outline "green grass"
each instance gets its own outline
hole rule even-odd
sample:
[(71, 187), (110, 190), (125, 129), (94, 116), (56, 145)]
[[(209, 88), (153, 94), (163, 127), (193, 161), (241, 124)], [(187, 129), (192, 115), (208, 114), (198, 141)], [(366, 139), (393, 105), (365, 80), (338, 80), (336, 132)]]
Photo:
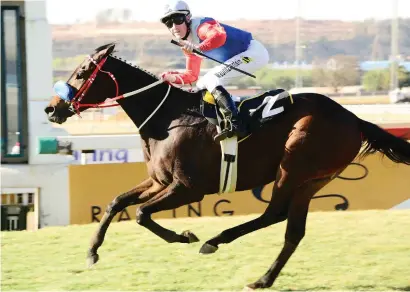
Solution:
[[(137, 290), (208, 290), (241, 290), (244, 286), (258, 279), (268, 269), (282, 247), (286, 222), (275, 225), (240, 238), (230, 244), (222, 245), (216, 253), (211, 255), (202, 255), (197, 253), (203, 242), (225, 229), (257, 216), (246, 216), (158, 220), (161, 224), (178, 232), (190, 228), (202, 241), (190, 245), (166, 243), (132, 221), (115, 223), (110, 226), (104, 244), (99, 250), (100, 260), (91, 270), (86, 268), (85, 259), (90, 238), (96, 228), (97, 224), (61, 227), (50, 227), (34, 232), (2, 232), (2, 266), (2, 290)], [(285, 267), (272, 288), (274, 290), (393, 290), (410, 291), (410, 211), (377, 211), (309, 213), (306, 235), (296, 252)]]

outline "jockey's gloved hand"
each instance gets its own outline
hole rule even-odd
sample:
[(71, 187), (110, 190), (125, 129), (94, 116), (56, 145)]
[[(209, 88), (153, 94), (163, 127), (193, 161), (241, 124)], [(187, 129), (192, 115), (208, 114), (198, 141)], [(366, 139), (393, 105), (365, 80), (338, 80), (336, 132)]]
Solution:
[(197, 49), (198, 51), (198, 47), (194, 44), (191, 42), (187, 40), (179, 40), (179, 42), (181, 45), (183, 50), (188, 53), (192, 53), (194, 49)]
[(176, 76), (174, 74), (164, 73), (161, 76), (161, 78), (165, 81), (172, 83), (174, 83), (176, 80)]
[(167, 82), (171, 83), (175, 83), (178, 77), (181, 81), (183, 85), (183, 81), (181, 77), (179, 72), (175, 71), (171, 71), (167, 72), (164, 72), (160, 75), (161, 79)]

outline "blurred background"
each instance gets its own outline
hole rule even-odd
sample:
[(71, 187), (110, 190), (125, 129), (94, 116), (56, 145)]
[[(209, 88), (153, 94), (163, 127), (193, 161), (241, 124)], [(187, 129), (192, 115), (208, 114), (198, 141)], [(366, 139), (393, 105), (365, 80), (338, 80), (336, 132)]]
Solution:
[[(294, 91), (312, 91), (326, 94), (346, 104), (393, 103), (410, 101), (410, 69), (410, 2), (405, 0), (357, 1), (294, 0), (274, 1), (254, 0), (250, 2), (233, 4), (229, 1), (210, 0), (206, 1), (192, 0), (187, 1), (194, 15), (211, 16), (223, 22), (249, 31), (266, 45), (270, 54), (270, 64), (256, 73), (257, 79), (243, 77), (229, 84), (232, 94), (247, 96), (277, 87)], [(53, 1), (47, 0), (47, 17), (52, 29), (53, 80), (66, 79), (85, 56), (99, 46), (112, 41), (117, 41), (117, 55), (156, 74), (166, 70), (185, 70), (185, 60), (179, 49), (169, 43), (171, 36), (167, 29), (159, 21), (165, 1)], [(106, 118), (111, 115), (118, 121), (128, 119), (115, 108), (99, 111)], [(204, 60), (202, 75), (215, 63), (209, 60)]]

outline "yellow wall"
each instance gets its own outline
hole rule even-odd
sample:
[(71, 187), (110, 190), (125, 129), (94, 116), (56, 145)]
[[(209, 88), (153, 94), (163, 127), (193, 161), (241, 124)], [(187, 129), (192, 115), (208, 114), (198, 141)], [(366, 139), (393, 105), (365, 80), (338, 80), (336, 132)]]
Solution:
[[(127, 163), (125, 164), (114, 164), (76, 165), (70, 166), (69, 172), (70, 202), (70, 224), (77, 224), (91, 223), (93, 219), (93, 209), (95, 214), (94, 218), (100, 219), (108, 204), (118, 195), (130, 189), (147, 177), (145, 163)], [(379, 209), (388, 209), (410, 198), (410, 167), (402, 164), (396, 164), (385, 158), (381, 160), (381, 155), (371, 155), (361, 162), (368, 170), (367, 176), (358, 180), (345, 180), (338, 178), (325, 187), (316, 195), (335, 194), (343, 195), (349, 202), (348, 210)], [(153, 215), (153, 218), (191, 217), (202, 216), (216, 216), (239, 215), (263, 212), (268, 204), (257, 199), (251, 190), (221, 195), (214, 195), (206, 196), (202, 202), (193, 204), (189, 206), (184, 206), (172, 211), (164, 211)], [(344, 203), (341, 198), (322, 198), (312, 200), (309, 211), (327, 211), (334, 210), (336, 204)], [(364, 175), (365, 171), (363, 167), (351, 164), (342, 174), (343, 177), (356, 178)], [(117, 215), (113, 221), (134, 219), (136, 206), (126, 208), (126, 212)], [(273, 184), (269, 184), (263, 188), (261, 195), (262, 200), (270, 200)]]

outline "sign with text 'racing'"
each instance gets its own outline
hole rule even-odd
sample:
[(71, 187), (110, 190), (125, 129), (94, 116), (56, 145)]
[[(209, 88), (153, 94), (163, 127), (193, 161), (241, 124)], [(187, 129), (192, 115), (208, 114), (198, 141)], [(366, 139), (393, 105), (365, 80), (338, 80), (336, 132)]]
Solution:
[[(375, 209), (389, 209), (404, 202), (410, 198), (410, 167), (400, 164), (395, 164), (385, 158), (381, 159), (380, 155), (372, 155), (360, 162), (354, 162), (337, 178), (317, 193), (310, 205), (310, 211), (358, 210)], [(147, 178), (147, 173), (145, 163), (123, 163), (80, 165), (71, 165), (69, 169), (70, 205), (70, 224), (85, 224), (100, 221), (108, 204), (117, 196), (129, 190)], [(273, 183), (263, 186), (257, 187), (252, 190), (219, 195), (215, 194), (206, 196), (203, 201), (180, 207), (174, 210), (164, 211), (154, 214), (152, 218), (174, 218), (212, 216), (227, 216), (251, 214), (261, 214), (265, 210), (270, 199)], [(136, 206), (130, 206), (115, 216), (114, 221), (135, 220)]]

